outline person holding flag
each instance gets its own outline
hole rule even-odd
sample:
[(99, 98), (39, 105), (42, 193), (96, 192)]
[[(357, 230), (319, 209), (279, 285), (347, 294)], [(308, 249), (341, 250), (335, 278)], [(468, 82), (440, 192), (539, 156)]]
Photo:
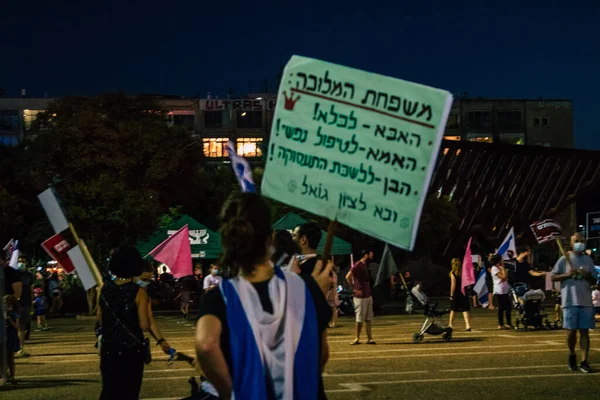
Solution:
[[(462, 312), (465, 323), (465, 329), (467, 332), (471, 332), (470, 319), (470, 304), (469, 299), (465, 292), (465, 286), (463, 281), (465, 277), (461, 273), (461, 262), (457, 257), (451, 260), (451, 267), (450, 278), (451, 282), (450, 291), (451, 311), (449, 317), (449, 322), (448, 326), (452, 328), (455, 315), (458, 312)], [(472, 270), (472, 263), (471, 268)]]

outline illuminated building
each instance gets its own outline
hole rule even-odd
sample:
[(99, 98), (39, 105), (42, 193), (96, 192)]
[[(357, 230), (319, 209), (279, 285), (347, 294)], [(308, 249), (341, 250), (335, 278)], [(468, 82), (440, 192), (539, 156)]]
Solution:
[(456, 97), (446, 127), (445, 140), (462, 140), (471, 142), (498, 143), (521, 145), (534, 145), (548, 147), (554, 147), (573, 148), (573, 108), (571, 100), (493, 99)]

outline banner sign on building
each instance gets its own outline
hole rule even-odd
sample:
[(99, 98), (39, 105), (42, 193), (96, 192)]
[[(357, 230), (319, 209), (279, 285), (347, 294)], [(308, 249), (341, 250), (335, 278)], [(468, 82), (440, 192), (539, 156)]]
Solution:
[(266, 167), (261, 188), (263, 194), (284, 203), (339, 222), (404, 249), (413, 250), (424, 200), (427, 192), (453, 98), (449, 92), (397, 79), (303, 57), (293, 56), (286, 66), (279, 90), (270, 139)]
[(276, 105), (276, 99), (227, 99), (223, 100), (217, 99), (200, 99), (200, 110), (205, 111), (222, 111), (226, 110), (253, 111), (274, 110)]
[(594, 212), (590, 213), (587, 213), (586, 218), (586, 235), (587, 239), (591, 239), (600, 238), (600, 212)]
[(530, 225), (532, 231), (538, 243), (541, 244), (554, 240), (560, 237), (562, 230), (561, 226), (557, 222), (547, 219), (542, 221), (534, 223)]

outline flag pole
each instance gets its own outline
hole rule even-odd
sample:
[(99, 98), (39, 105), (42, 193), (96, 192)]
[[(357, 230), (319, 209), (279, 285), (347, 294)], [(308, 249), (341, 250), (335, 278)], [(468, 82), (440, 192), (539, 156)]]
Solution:
[(69, 222), (69, 228), (78, 246), (79, 245), (83, 255), (97, 283), (98, 287), (102, 287), (103, 283), (102, 276), (89, 251), (83, 240), (79, 238), (73, 224)]

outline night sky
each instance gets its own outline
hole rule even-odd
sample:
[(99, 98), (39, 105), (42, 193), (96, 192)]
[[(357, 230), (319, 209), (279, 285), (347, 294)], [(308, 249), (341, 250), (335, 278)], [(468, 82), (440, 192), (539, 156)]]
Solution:
[(272, 2), (212, 1), (124, 1), (106, 0), (101, 2), (56, 0), (46, 1), (4, 1), (0, 6), (0, 85), (8, 96), (18, 96), (23, 87), (31, 97), (53, 97), (76, 94), (90, 95), (117, 90), (190, 96), (224, 95), (231, 86), (238, 95), (262, 90), (262, 82), (267, 77), (273, 92), (276, 75), (292, 54), (303, 55), (442, 88), (457, 94), (468, 93), (469, 97), (564, 98), (574, 100), (575, 114), (576, 148), (600, 150), (600, 128), (595, 121), (600, 115), (600, 2), (596, 0), (576, 2), (531, 0), (526, 7), (507, 1), (393, 1), (385, 2), (332, 1)]

